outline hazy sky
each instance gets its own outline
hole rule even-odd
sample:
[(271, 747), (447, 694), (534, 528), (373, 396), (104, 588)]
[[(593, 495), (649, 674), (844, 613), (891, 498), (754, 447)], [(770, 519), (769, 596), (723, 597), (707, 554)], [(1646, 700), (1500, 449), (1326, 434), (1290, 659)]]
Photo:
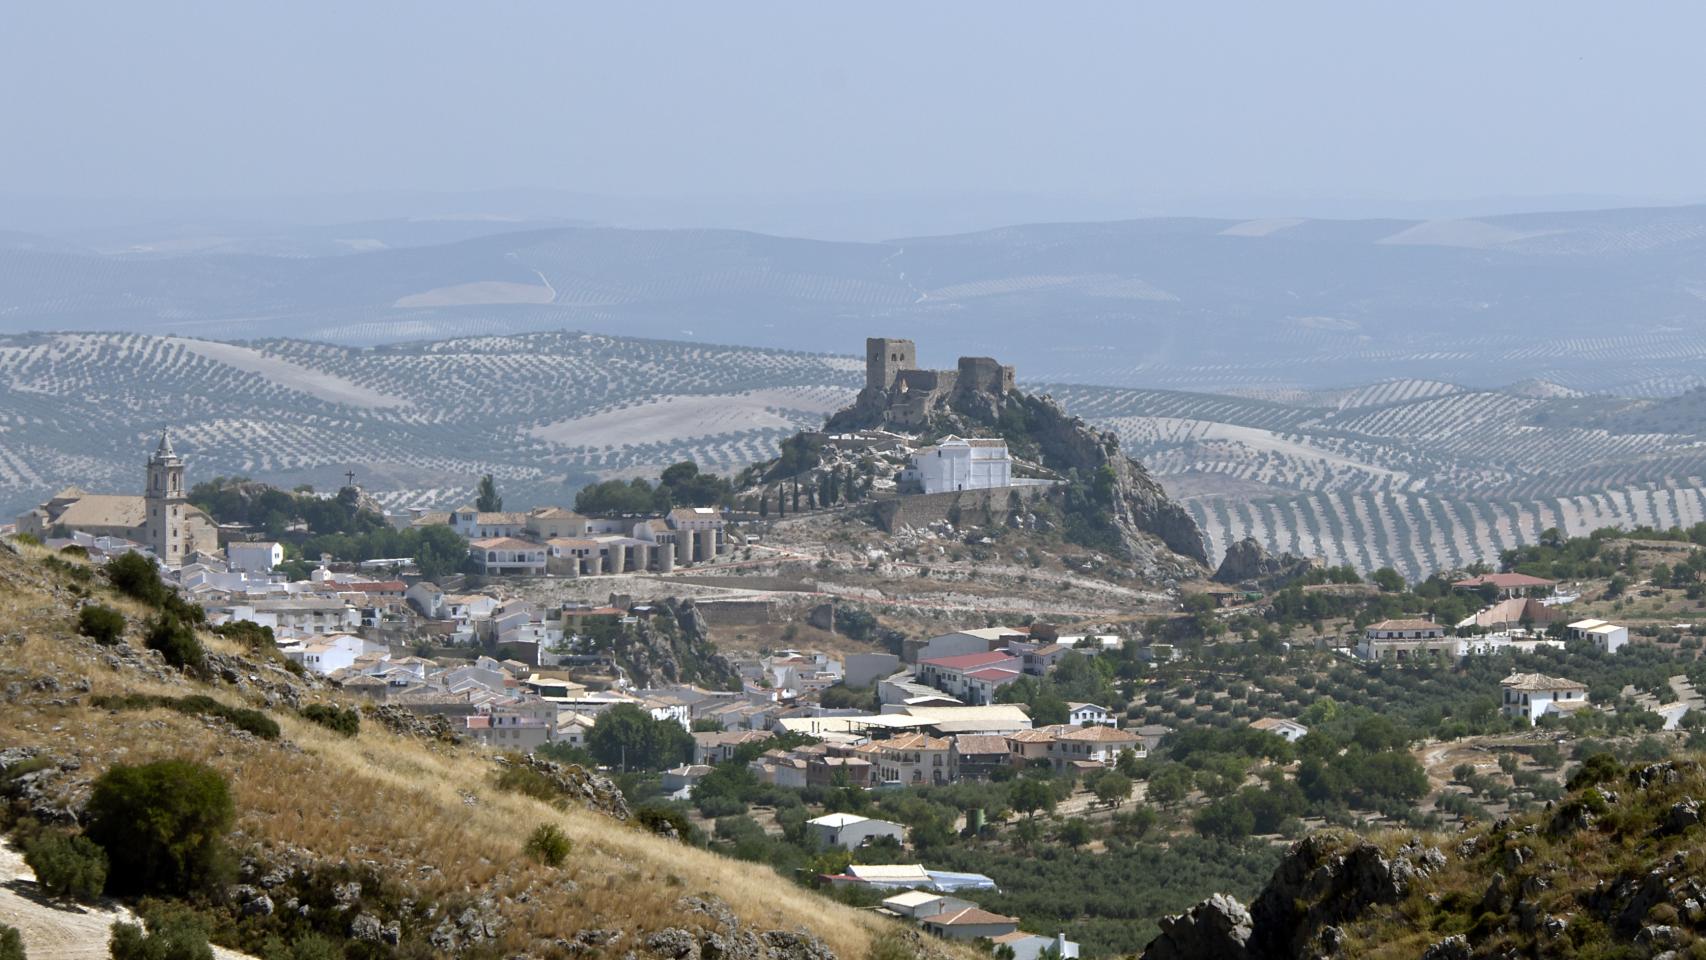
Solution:
[(1475, 206), (1529, 197), (1662, 201), (1706, 197), (1704, 5), (1558, 2), (1388, 3), (784, 3), (216, 2), (54, 2), (0, 6), (0, 195), (162, 198), (544, 188), (588, 194), (704, 198), (1017, 195), (1060, 199), (1063, 208), (1221, 212), (1230, 207), (1311, 213), (1347, 200), (1357, 209)]

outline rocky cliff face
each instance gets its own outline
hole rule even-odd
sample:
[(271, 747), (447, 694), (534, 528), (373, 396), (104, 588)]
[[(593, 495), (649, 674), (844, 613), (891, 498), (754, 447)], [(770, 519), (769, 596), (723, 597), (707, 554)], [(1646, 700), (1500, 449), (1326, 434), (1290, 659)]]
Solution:
[(1279, 588), (1302, 576), (1316, 565), (1313, 561), (1287, 553), (1273, 556), (1253, 537), (1247, 537), (1229, 546), (1225, 556), (1212, 578), (1216, 582), (1234, 585), (1246, 583), (1254, 583), (1266, 589)]
[(615, 647), (615, 659), (635, 685), (645, 687), (676, 683), (692, 683), (715, 689), (727, 689), (739, 684), (738, 672), (732, 662), (714, 647), (707, 622), (691, 600), (681, 601), (671, 599), (664, 602), (664, 611), (660, 616), (639, 619), (631, 633), (618, 640)]

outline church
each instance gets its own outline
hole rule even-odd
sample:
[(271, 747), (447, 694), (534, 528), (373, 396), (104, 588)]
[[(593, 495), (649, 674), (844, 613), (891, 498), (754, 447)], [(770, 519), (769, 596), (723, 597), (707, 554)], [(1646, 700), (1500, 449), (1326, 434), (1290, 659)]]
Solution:
[(89, 494), (73, 486), (62, 490), (45, 503), (17, 517), (16, 530), (44, 540), (78, 531), (97, 537), (107, 536), (125, 539), (147, 548), (167, 567), (179, 567), (197, 553), (217, 551), (217, 526), (204, 511), (188, 503), (183, 460), (174, 451), (168, 434), (163, 430), (157, 446), (146, 462), (146, 483), (144, 496)]

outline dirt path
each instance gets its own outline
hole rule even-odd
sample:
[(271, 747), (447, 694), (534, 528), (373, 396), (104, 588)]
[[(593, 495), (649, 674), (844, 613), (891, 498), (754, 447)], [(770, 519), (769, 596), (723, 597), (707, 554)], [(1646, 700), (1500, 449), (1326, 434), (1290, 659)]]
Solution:
[[(0, 921), (19, 930), (28, 956), (33, 960), (107, 960), (111, 925), (117, 921), (134, 922), (134, 915), (125, 907), (109, 902), (96, 906), (63, 905), (43, 898), (35, 883), (34, 876), (19, 853), (9, 845), (0, 846)], [(246, 955), (214, 947), (215, 960), (254, 960)]]

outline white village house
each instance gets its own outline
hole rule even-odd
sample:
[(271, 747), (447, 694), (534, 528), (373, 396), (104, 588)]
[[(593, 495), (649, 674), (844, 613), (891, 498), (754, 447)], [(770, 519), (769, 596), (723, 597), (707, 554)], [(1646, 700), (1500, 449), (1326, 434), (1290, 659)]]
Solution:
[(1566, 628), (1570, 639), (1590, 641), (1602, 653), (1615, 653), (1628, 643), (1628, 631), (1627, 627), (1596, 619), (1587, 619), (1568, 624)]
[(905, 843), (905, 829), (901, 824), (845, 813), (833, 813), (808, 820), (806, 824), (808, 832), (822, 844), (850, 850), (858, 848), (878, 839), (889, 838), (898, 843)]
[(1589, 705), (1586, 685), (1573, 681), (1534, 673), (1513, 674), (1502, 681), (1502, 701), (1501, 712), (1508, 717), (1525, 719), (1531, 726), (1543, 716), (1565, 714)]

